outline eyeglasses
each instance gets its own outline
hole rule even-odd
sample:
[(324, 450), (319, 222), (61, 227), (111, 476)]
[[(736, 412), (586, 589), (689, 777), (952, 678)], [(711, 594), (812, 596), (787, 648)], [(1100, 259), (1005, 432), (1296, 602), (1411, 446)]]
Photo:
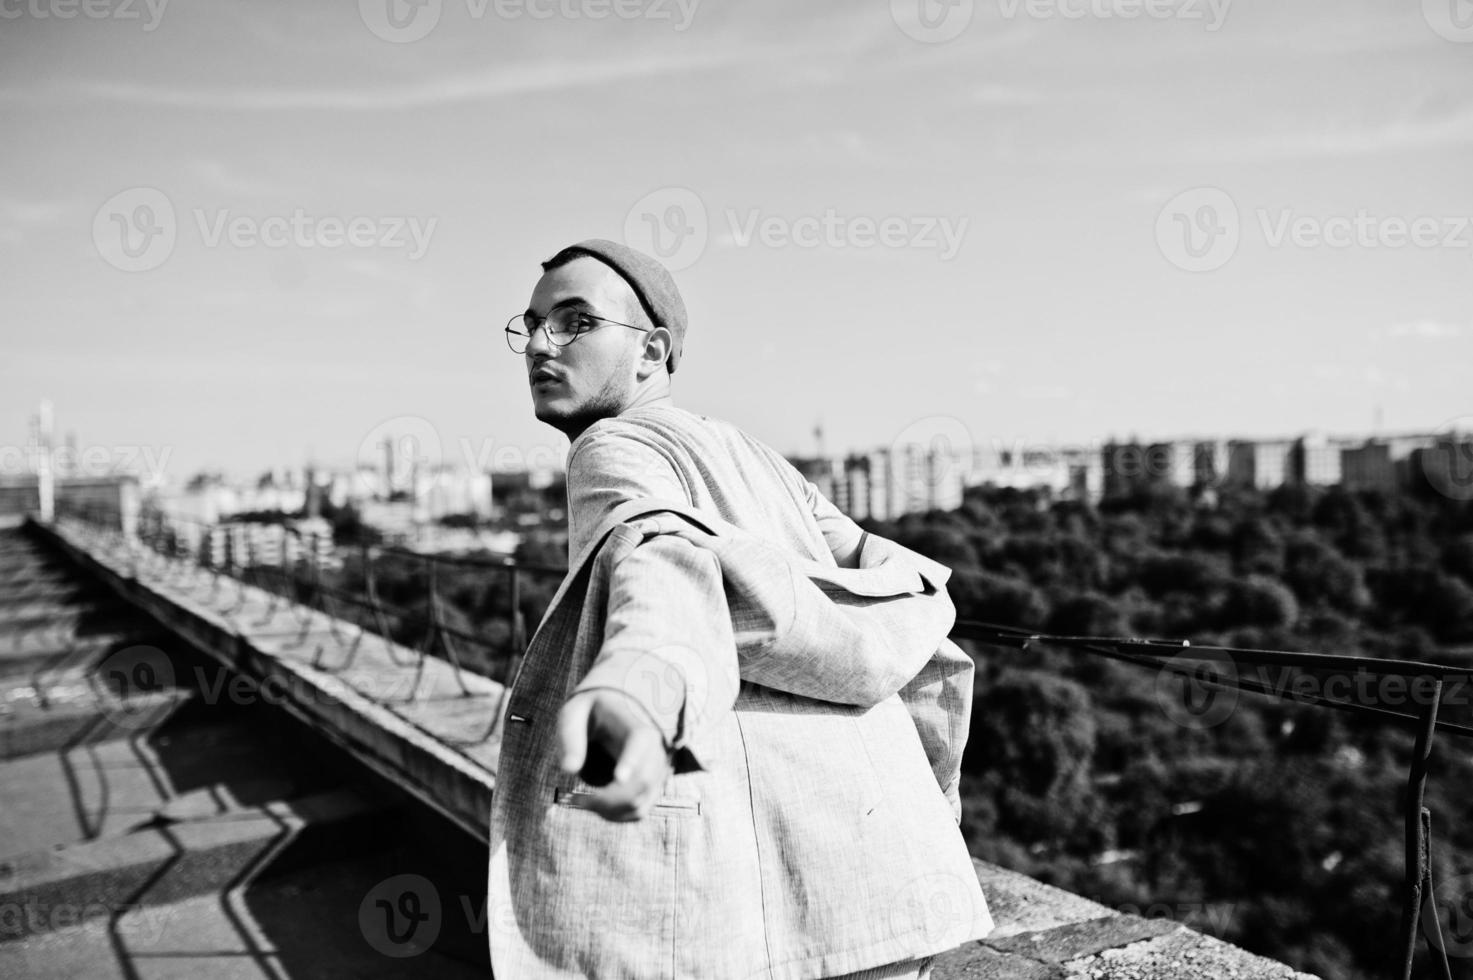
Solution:
[(560, 307), (553, 310), (544, 318), (529, 312), (512, 317), (504, 329), (508, 345), (515, 354), (525, 353), (533, 335), (539, 327), (545, 324), (547, 341), (554, 347), (566, 347), (579, 337), (605, 323), (646, 331), (653, 328), (622, 323), (598, 316), (573, 307)]

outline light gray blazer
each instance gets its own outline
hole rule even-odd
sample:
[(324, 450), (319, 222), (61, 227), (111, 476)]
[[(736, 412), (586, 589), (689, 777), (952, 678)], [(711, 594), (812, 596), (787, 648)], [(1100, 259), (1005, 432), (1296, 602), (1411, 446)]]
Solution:
[[(866, 538), (855, 569), (836, 568), (820, 528), (808, 532), (811, 558), (687, 503), (645, 497), (613, 503), (594, 526), (582, 523), (577, 554), (530, 647), (508, 701), (492, 816), (488, 919), (493, 968), (498, 976), (540, 978), (826, 977), (940, 952), (989, 933), (992, 922), (958, 827), (957, 779), (970, 713), (972, 661), (946, 638), (954, 619), (944, 567), (877, 535)], [(650, 816), (636, 823), (609, 823), (586, 808), (587, 784), (558, 770), (553, 727), (559, 706), (577, 689), (618, 687), (644, 705), (678, 753), (679, 764)]]

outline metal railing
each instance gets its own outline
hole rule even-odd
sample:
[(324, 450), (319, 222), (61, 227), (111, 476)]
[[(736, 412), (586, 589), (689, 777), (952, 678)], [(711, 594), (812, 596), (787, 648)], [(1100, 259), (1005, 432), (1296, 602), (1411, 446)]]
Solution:
[[(256, 522), (203, 522), (153, 511), (140, 515), (134, 540), (109, 524), (105, 514), (83, 506), (61, 516), (78, 518), (114, 547), (126, 548), (135, 578), (140, 569), (157, 574), (165, 584), (176, 584), (199, 568), (211, 574), (210, 592), (203, 598), (220, 615), (232, 620), (244, 611), (251, 586), (269, 595), (265, 608), (251, 625), (264, 626), (282, 612), (292, 616), (298, 627), (297, 644), (305, 644), (319, 612), (326, 621), (326, 636), (320, 636), (311, 658), (312, 668), (334, 673), (351, 669), (370, 634), (376, 637), (393, 666), (414, 670), (407, 694), (391, 703), (412, 703), (419, 699), (427, 657), (436, 656), (448, 662), (463, 697), (485, 696), (466, 684), (463, 643), (493, 654), (483, 659), (490, 664), (503, 644), (449, 622), (440, 580), (444, 568), (474, 569), (507, 576), (509, 637), (502, 671), (480, 673), (502, 682), (504, 697), (529, 642), (521, 602), (523, 575), (564, 575), (565, 568), (516, 561), (510, 556), (458, 556), (429, 554), (384, 544), (333, 545), (331, 537), (283, 524)], [(418, 564), (425, 591), (425, 612), (391, 604), (380, 595), (380, 563), (387, 559)], [(354, 553), (364, 587), (361, 593), (328, 581), (323, 572), (329, 563), (348, 571), (348, 561), (324, 561), (330, 550)], [(496, 734), (502, 715), (499, 705), (485, 731), (461, 744), (479, 744)], [(409, 645), (394, 625), (422, 622), (424, 627)], [(279, 529), (275, 540), (263, 546), (256, 539), (266, 527)], [(351, 637), (343, 626), (354, 626)], [(412, 656), (401, 656), (406, 645)], [(338, 656), (329, 660), (330, 647)]]
[[(1473, 677), (1473, 669), (1414, 661), (1298, 652), (1193, 645), (1188, 641), (1052, 635), (981, 622), (958, 621), (951, 636), (1026, 651), (1035, 646), (1050, 646), (1174, 674), (1213, 690), (1236, 690), (1334, 709), (1413, 728), (1415, 738), (1403, 804), (1405, 859), (1402, 918), (1396, 949), (1400, 952), (1398, 980), (1410, 980), (1420, 924), (1433, 959), (1440, 964), (1443, 980), (1452, 980), (1452, 972), (1433, 901), (1431, 865), (1431, 810), (1424, 804), (1430, 754), (1438, 731), (1461, 737), (1473, 737), (1473, 727), (1438, 719), (1446, 682)], [(1406, 679), (1408, 686), (1424, 680), (1425, 699), (1416, 713), (1394, 710), (1351, 698), (1338, 698), (1300, 688), (1287, 695), (1284, 689), (1238, 673), (1238, 666), (1293, 668), (1311, 673), (1330, 672)], [(1205, 664), (1227, 664), (1230, 669), (1215, 673), (1202, 670)]]
[[(1397, 978), (1411, 980), (1419, 923), (1444, 980), (1452, 980), (1451, 967), (1432, 902), (1431, 813), (1425, 802), (1431, 750), (1437, 733), (1473, 737), (1473, 727), (1439, 719), (1445, 685), (1454, 679), (1473, 680), (1473, 668), (1404, 660), (1215, 646), (1194, 646), (1188, 641), (1054, 635), (976, 621), (957, 621), (951, 637), (1026, 651), (1036, 646), (1048, 646), (1180, 676), (1214, 690), (1234, 690), (1333, 709), (1412, 728), (1415, 738), (1404, 799), (1405, 876)], [(304, 641), (315, 611), (327, 616), (332, 637), (346, 641), (338, 629), (342, 617), (333, 602), (366, 611), (392, 662), (403, 667), (394, 648), (390, 618), (410, 619), (414, 612), (386, 604), (378, 594), (376, 559), (392, 556), (423, 564), (429, 608), (428, 627), (415, 647), (415, 682), (406, 701), (416, 698), (425, 661), (439, 640), (463, 694), (475, 694), (464, 684), (462, 662), (454, 640), (494, 649), (495, 643), (446, 623), (439, 585), (441, 567), (472, 568), (509, 575), (511, 653), (504, 679), (509, 687), (528, 643), (520, 605), (522, 573), (563, 576), (567, 568), (518, 562), (508, 556), (487, 557), (434, 555), (386, 545), (355, 544), (363, 570), (365, 591), (361, 595), (323, 582), (319, 536), (283, 525), (274, 562), (257, 562), (252, 536), (231, 531), (244, 523), (208, 524), (155, 513), (140, 519), (137, 546), (129, 542), (135, 563), (158, 560), (160, 575), (177, 575), (192, 562), (213, 574), (211, 598), (219, 591), (222, 575), (238, 582), (236, 601), (224, 614), (233, 615), (245, 606), (246, 586), (262, 588), (272, 596), (261, 622), (269, 622), (279, 601), (286, 601), (300, 620)], [(1351, 698), (1339, 698), (1300, 689), (1291, 692), (1237, 672), (1237, 666), (1286, 667), (1309, 672), (1332, 672), (1426, 681), (1427, 696), (1417, 712), (1399, 711)], [(354, 620), (357, 632), (336, 664), (322, 662), (326, 644), (320, 642), (311, 662), (319, 669), (337, 671), (350, 667), (369, 628)], [(491, 725), (475, 742), (494, 735), (502, 711), (495, 711)], [(1230, 670), (1204, 674), (1203, 664), (1229, 664)], [(244, 537), (244, 554), (237, 555), (236, 537)], [(176, 525), (197, 528), (195, 533), (181, 535)], [(117, 529), (99, 528), (100, 532), (122, 539)], [(223, 548), (224, 561), (213, 561), (216, 549)], [(291, 537), (300, 542), (295, 550), (287, 546)], [(300, 574), (305, 554), (306, 576)]]

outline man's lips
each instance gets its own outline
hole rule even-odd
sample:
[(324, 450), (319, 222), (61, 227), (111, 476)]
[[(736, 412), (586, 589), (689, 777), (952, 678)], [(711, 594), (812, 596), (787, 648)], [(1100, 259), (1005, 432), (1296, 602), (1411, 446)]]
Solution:
[(531, 374), (529, 380), (532, 387), (539, 387), (552, 384), (561, 383), (562, 379), (558, 375), (551, 371), (544, 368), (536, 370)]

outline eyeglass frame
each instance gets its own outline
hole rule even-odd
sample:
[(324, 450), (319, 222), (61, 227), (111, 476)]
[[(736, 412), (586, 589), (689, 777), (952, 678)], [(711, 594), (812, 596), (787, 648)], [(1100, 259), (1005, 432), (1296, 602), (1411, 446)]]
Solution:
[[(575, 333), (565, 344), (560, 344), (553, 340), (550, 332), (546, 330), (547, 321), (555, 314), (562, 310), (572, 310), (578, 315), (609, 324), (622, 326), (646, 332), (657, 328), (653, 326), (645, 327), (620, 322), (568, 305), (554, 307), (546, 316), (537, 317), (529, 310), (511, 317), (504, 328), (504, 333), (509, 347), (514, 354), (524, 355), (529, 347), (537, 331), (542, 329), (549, 345), (556, 349), (565, 349), (586, 333), (590, 333), (597, 326)], [(513, 345), (513, 337), (524, 337), (527, 345), (519, 352)], [(519, 323), (525, 328), (528, 316), (536, 320), (536, 324), (529, 329), (512, 329), (513, 325)]]

